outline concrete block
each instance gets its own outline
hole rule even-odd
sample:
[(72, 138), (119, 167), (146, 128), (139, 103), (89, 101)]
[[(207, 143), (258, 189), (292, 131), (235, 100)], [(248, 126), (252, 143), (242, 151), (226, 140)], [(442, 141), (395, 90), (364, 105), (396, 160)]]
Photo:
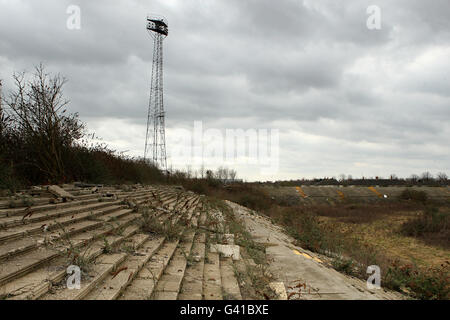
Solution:
[(211, 247), (210, 251), (214, 253), (217, 252), (221, 254), (226, 257), (232, 257), (232, 259), (236, 261), (240, 259), (240, 247), (237, 245), (230, 245), (216, 244), (212, 244)]
[(283, 282), (271, 282), (270, 284), (269, 282), (269, 287), (277, 294), (278, 298), (278, 300), (287, 300), (287, 295), (284, 284)]
[(74, 198), (75, 197), (63, 189), (56, 185), (52, 185), (47, 187), (47, 190), (55, 196), (61, 198), (69, 199), (73, 200)]

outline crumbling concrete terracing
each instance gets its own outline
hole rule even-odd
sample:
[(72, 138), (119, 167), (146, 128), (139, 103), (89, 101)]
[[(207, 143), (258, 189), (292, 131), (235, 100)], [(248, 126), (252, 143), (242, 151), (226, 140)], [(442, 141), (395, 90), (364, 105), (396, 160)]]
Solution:
[[(93, 193), (92, 185), (85, 188), (67, 185), (62, 188), (51, 188), (59, 197), (73, 195), (73, 200), (69, 202), (58, 201), (53, 203), (42, 197), (33, 197), (35, 204), (23, 200), (20, 207), (0, 209), (0, 299), (37, 299), (54, 300), (88, 299), (97, 300), (122, 299), (244, 299), (267, 298), (248, 287), (254, 286), (250, 277), (260, 270), (273, 294), (270, 299), (403, 299), (402, 295), (389, 291), (368, 289), (365, 282), (340, 273), (324, 264), (324, 257), (294, 245), (294, 240), (270, 220), (234, 203), (227, 202), (228, 208), (222, 202), (168, 186), (105, 186)], [(67, 270), (68, 265), (78, 265), (82, 271), (81, 287), (76, 291), (67, 287)], [(249, 254), (250, 249), (264, 253), (268, 256), (261, 263), (259, 255)], [(107, 192), (115, 197), (104, 197)]]
[[(243, 220), (247, 229), (253, 236), (255, 241), (266, 245), (266, 251), (270, 265), (270, 270), (276, 279), (284, 284), (289, 299), (304, 299), (361, 300), (404, 299), (405, 297), (398, 293), (382, 289), (368, 289), (366, 282), (343, 274), (325, 265), (319, 255), (294, 245), (294, 239), (286, 234), (281, 227), (274, 224), (267, 218), (237, 204), (227, 201), (237, 217)], [(274, 288), (278, 287), (277, 291), (282, 292), (277, 283)]]
[[(227, 222), (219, 208), (212, 208), (205, 197), (166, 186), (125, 186), (111, 187), (103, 186), (101, 192), (94, 191), (92, 185), (82, 188), (66, 184), (63, 188), (50, 186), (49, 190), (59, 198), (72, 196), (72, 202), (40, 200), (38, 205), (22, 203), (20, 207), (0, 210), (0, 277), (0, 299), (30, 299), (58, 300), (163, 299), (235, 299), (252, 298), (241, 294), (240, 284), (234, 271), (236, 258), (242, 263), (238, 246), (234, 244), (234, 235), (227, 233)], [(69, 265), (80, 267), (81, 273), (80, 287), (73, 291), (67, 284), (67, 269)], [(206, 231), (216, 226), (220, 233)], [(211, 253), (210, 247), (223, 248)], [(115, 197), (104, 197), (104, 193), (112, 193)]]

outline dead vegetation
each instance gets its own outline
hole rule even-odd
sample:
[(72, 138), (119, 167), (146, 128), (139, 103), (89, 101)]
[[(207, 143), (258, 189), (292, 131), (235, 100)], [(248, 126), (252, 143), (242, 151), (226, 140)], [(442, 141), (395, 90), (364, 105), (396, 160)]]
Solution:
[(240, 246), (240, 254), (244, 259), (232, 265), (235, 276), (238, 280), (241, 290), (242, 296), (252, 299), (256, 299), (271, 300), (276, 298), (277, 296), (270, 287), (269, 284), (274, 279), (268, 269), (269, 265), (267, 259), (264, 246), (255, 242), (252, 238), (251, 234), (246, 230), (242, 222), (237, 219), (232, 210), (225, 202), (217, 199), (208, 197), (208, 212), (214, 212), (214, 210), (220, 211), (226, 224), (227, 230), (222, 229), (219, 219), (217, 215), (208, 215), (208, 220), (207, 225), (211, 226), (215, 230), (211, 238), (217, 242), (221, 240), (221, 236), (225, 233), (234, 234), (234, 240), (235, 244)]
[(35, 72), (31, 75), (24, 73), (17, 73), (13, 75), (15, 88), (8, 93), (4, 99), (0, 116), (0, 189), (7, 189), (14, 193), (20, 188), (27, 186), (52, 183), (56, 184), (82, 180), (96, 183), (147, 183), (164, 181), (164, 175), (155, 167), (139, 159), (128, 158), (110, 149), (104, 144), (92, 144), (91, 139), (96, 136), (86, 134), (85, 125), (80, 121), (77, 113), (69, 113), (69, 101), (64, 97), (63, 89), (67, 80), (59, 74), (53, 75), (46, 72), (42, 64), (35, 68)]
[[(368, 265), (379, 265), (382, 271), (383, 283), (385, 287), (401, 291), (419, 299), (449, 299), (450, 271), (448, 249), (448, 206), (441, 202), (435, 203), (421, 192), (403, 192), (398, 200), (394, 199), (381, 203), (354, 203), (348, 200), (333, 204), (298, 205), (296, 201), (285, 200), (281, 203), (270, 196), (266, 189), (248, 186), (238, 186), (234, 191), (223, 190), (210, 192), (218, 197), (233, 201), (269, 216), (273, 221), (285, 227), (287, 231), (303, 248), (331, 257), (330, 264), (339, 271), (363, 279), (367, 278), (366, 270)], [(441, 258), (436, 261), (423, 259), (419, 262), (411, 258), (411, 245), (416, 246), (413, 254), (431, 256), (427, 244), (435, 246), (436, 254), (447, 256), (447, 260)], [(248, 238), (243, 230), (237, 242), (248, 249), (249, 254), (257, 261), (260, 251), (258, 247), (246, 242)], [(406, 238), (410, 237), (418, 240), (413, 244)], [(440, 209), (429, 209), (434, 205), (440, 206)], [(423, 251), (417, 251), (422, 245)]]
[(177, 223), (173, 223), (172, 219), (164, 219), (158, 216), (155, 211), (151, 211), (151, 209), (145, 206), (138, 209), (142, 216), (140, 224), (143, 231), (151, 234), (164, 236), (168, 241), (176, 240), (180, 238), (183, 230), (183, 226)]
[(427, 207), (416, 216), (403, 223), (401, 227), (401, 232), (406, 235), (420, 239), (429, 244), (440, 246), (450, 250), (450, 207)]
[(70, 237), (70, 233), (66, 230), (64, 226), (58, 223), (58, 228), (60, 231), (61, 236), (60, 240), (62, 244), (66, 247), (66, 251), (67, 265), (75, 265), (79, 267), (82, 273), (82, 276), (87, 276), (91, 269), (93, 265), (95, 259), (90, 253), (90, 249), (93, 242), (86, 241), (80, 245), (75, 245)]

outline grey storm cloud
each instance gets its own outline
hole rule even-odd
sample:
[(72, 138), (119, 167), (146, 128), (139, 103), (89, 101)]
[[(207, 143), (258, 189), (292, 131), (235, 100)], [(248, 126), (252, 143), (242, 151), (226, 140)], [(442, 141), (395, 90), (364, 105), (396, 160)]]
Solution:
[[(130, 155), (141, 155), (144, 143), (152, 56), (152, 41), (145, 28), (146, 13), (163, 14), (169, 21), (170, 33), (165, 42), (165, 95), (168, 136), (177, 128), (191, 128), (194, 121), (203, 121), (206, 126), (220, 129), (235, 128), (264, 128), (280, 130), (280, 171), (269, 179), (328, 176), (348, 173), (354, 175), (387, 175), (394, 172), (404, 176), (425, 171), (450, 171), (449, 147), (450, 125), (450, 2), (446, 0), (346, 0), (285, 0), (281, 1), (259, 0), (161, 0), (149, 1), (127, 0), (38, 0), (0, 0), (0, 78), (4, 79), (6, 90), (12, 87), (11, 74), (15, 71), (30, 70), (42, 61), (50, 71), (62, 73), (68, 80), (65, 93), (71, 101), (71, 111), (79, 113), (82, 120), (114, 147), (130, 151)], [(366, 26), (368, 15), (365, 10), (371, 5), (377, 5), (381, 10), (382, 30), (369, 30)], [(66, 26), (68, 5), (78, 5), (81, 10), (81, 30), (68, 30)], [(250, 179), (261, 178), (254, 171), (242, 165), (237, 170), (242, 177)]]

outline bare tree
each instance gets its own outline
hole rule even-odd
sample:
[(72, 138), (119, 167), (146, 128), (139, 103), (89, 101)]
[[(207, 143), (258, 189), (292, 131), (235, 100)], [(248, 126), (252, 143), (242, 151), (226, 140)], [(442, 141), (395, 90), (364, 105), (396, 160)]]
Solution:
[(223, 181), (227, 180), (229, 175), (228, 168), (221, 166), (216, 171), (216, 179)]
[(192, 167), (191, 165), (187, 165), (186, 168), (186, 178), (190, 179), (192, 176)]
[(416, 174), (412, 174), (410, 177), (410, 179), (412, 182), (416, 182), (418, 181), (420, 177)]
[(8, 129), (17, 145), (11, 147), (11, 157), (15, 156), (22, 165), (36, 168), (51, 181), (65, 181), (65, 171), (63, 158), (66, 151), (79, 139), (83, 136), (84, 125), (78, 121), (78, 113), (66, 115), (66, 107), (69, 101), (64, 99), (62, 89), (67, 80), (59, 75), (51, 76), (45, 72), (42, 64), (35, 68), (35, 72), (31, 80), (27, 81), (24, 73), (13, 75), (16, 88), (5, 101), (6, 105), (5, 111), (11, 120)]
[(229, 171), (229, 176), (232, 181), (234, 181), (236, 178), (237, 174), (236, 170), (232, 169), (230, 170)]
[(448, 178), (447, 174), (443, 172), (438, 172), (436, 176), (438, 181), (441, 182), (445, 182), (449, 179)]
[(423, 173), (422, 172), (421, 178), (425, 181), (429, 181), (433, 179), (433, 175), (429, 172), (427, 171)]

